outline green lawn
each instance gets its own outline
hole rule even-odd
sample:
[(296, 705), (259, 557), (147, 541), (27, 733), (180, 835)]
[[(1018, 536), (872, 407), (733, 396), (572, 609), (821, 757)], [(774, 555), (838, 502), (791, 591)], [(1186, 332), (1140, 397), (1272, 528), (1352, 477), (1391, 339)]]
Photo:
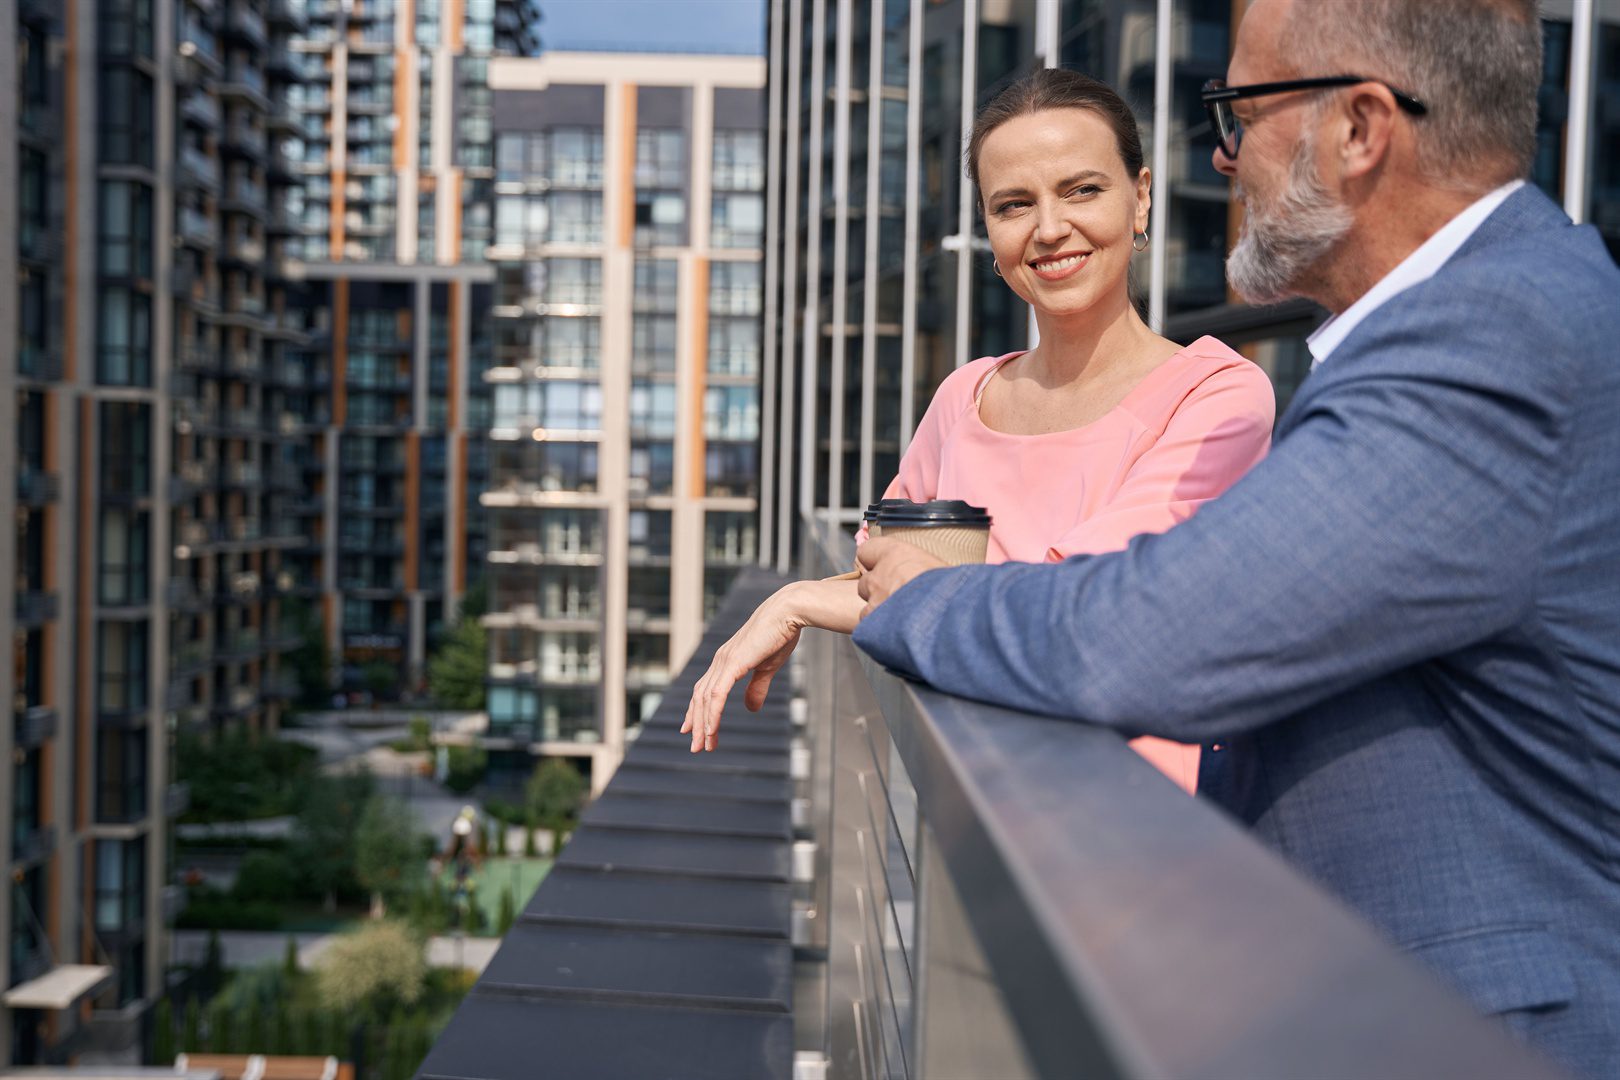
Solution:
[[(502, 892), (509, 889), (512, 893), (516, 912), (521, 913), (535, 890), (551, 868), (552, 860), (548, 858), (493, 857), (486, 860), (472, 875), (471, 900), (481, 908), (487, 935), (494, 935), (497, 929)], [(454, 887), (454, 874), (448, 870), (441, 879), (448, 890)]]

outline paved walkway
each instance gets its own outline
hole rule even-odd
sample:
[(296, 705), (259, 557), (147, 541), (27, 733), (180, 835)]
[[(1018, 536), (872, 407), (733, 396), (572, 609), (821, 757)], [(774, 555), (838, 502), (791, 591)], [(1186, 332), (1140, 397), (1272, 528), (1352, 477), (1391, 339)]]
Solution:
[[(300, 966), (308, 968), (315, 964), (337, 935), (331, 934), (240, 931), (221, 931), (220, 939), (225, 965), (229, 968), (247, 968), (282, 960), (289, 936), (297, 940)], [(470, 937), (459, 940), (449, 936), (436, 936), (428, 941), (427, 955), (429, 966), (447, 968), (461, 966), (481, 974), (500, 943), (499, 939)], [(175, 963), (201, 964), (206, 956), (208, 931), (174, 931), (173, 952)]]

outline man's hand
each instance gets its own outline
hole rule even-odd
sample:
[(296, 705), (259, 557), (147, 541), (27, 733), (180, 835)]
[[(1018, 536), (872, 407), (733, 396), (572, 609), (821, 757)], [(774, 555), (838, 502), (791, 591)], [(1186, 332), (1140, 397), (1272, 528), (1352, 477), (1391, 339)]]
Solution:
[(867, 602), (859, 614), (862, 620), (913, 578), (929, 570), (945, 567), (949, 564), (913, 545), (899, 540), (879, 537), (867, 541), (858, 550), (857, 561), (863, 572), (858, 583), (859, 596)]

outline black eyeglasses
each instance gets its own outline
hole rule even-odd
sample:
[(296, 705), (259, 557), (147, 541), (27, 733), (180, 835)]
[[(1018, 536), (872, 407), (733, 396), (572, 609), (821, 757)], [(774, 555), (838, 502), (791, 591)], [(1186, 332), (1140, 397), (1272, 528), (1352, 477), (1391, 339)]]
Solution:
[(1230, 87), (1222, 79), (1212, 79), (1203, 86), (1201, 96), (1223, 151), (1229, 159), (1237, 159), (1243, 128), (1230, 106), (1234, 100), (1307, 90), (1350, 86), (1370, 82), (1385, 86), (1402, 109), (1414, 116), (1426, 115), (1428, 108), (1421, 101), (1381, 80), (1355, 75), (1328, 77), (1264, 83)]

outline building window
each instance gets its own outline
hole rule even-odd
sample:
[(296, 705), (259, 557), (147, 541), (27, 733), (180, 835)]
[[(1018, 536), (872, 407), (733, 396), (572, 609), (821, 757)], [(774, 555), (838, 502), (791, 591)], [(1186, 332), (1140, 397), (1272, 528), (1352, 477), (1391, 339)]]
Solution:
[(707, 562), (728, 563), (752, 562), (757, 554), (757, 522), (754, 513), (729, 511), (711, 511), (705, 515), (705, 558)]
[(758, 449), (756, 444), (751, 443), (710, 443), (706, 449), (706, 494), (717, 497), (758, 497)]
[(98, 707), (103, 711), (117, 713), (134, 713), (146, 708), (148, 699), (147, 675), (148, 667), (146, 622), (105, 621), (99, 627)]
[(100, 153), (103, 163), (140, 165), (150, 168), (153, 163), (154, 129), (153, 121), (154, 101), (152, 80), (148, 75), (131, 67), (112, 65), (100, 68)]
[(148, 766), (148, 733), (144, 730), (125, 730), (104, 727), (97, 733), (97, 787), (96, 816), (100, 823), (126, 823), (141, 820), (147, 813)]
[(641, 260), (636, 261), (634, 273), (632, 372), (636, 374), (675, 373), (677, 360), (678, 263), (674, 260)]
[(632, 496), (639, 497), (667, 495), (673, 492), (674, 450), (673, 442), (636, 442), (632, 444), (630, 459), (630, 480), (629, 489)]
[(555, 187), (600, 189), (603, 181), (603, 132), (599, 129), (573, 128), (558, 128), (550, 133), (549, 178)]
[(152, 0), (101, 0), (98, 27), (98, 37), (101, 50), (105, 55), (123, 57), (139, 56), (149, 58), (153, 57), (153, 13)]
[(760, 191), (764, 189), (765, 173), (765, 149), (763, 133), (756, 131), (740, 131), (718, 130), (714, 134), (713, 169), (711, 187), (718, 191)]
[(600, 320), (594, 317), (574, 317), (570, 318), (549, 318), (543, 321), (543, 346), (539, 361), (545, 366), (589, 370), (598, 370), (600, 354)]
[(46, 156), (31, 148), (21, 147), (19, 154), (18, 210), (20, 231), (19, 240), (20, 253), (25, 258), (40, 258), (50, 235), (50, 224), (48, 208), (48, 177)]
[(493, 427), (498, 429), (538, 427), (566, 432), (599, 431), (601, 416), (601, 388), (596, 382), (553, 381), (495, 386)]
[(148, 514), (104, 508), (101, 515), (99, 598), (102, 605), (125, 606), (144, 604), (149, 598)]
[(750, 441), (758, 438), (759, 414), (757, 389), (752, 386), (732, 386), (728, 387), (710, 387), (705, 392), (704, 426), (707, 439), (735, 441)]
[(97, 347), (98, 367), (98, 381), (104, 385), (133, 386), (149, 386), (151, 381), (150, 341), (151, 337), (150, 297), (123, 287), (107, 287), (102, 289)]
[(632, 438), (673, 438), (676, 432), (677, 408), (676, 386), (672, 383), (634, 380), (631, 387), (630, 420)]
[(97, 930), (118, 931), (139, 926), (144, 919), (145, 901), (145, 840), (96, 840), (95, 917)]
[(712, 208), (711, 243), (714, 248), (759, 248), (763, 246), (764, 212), (763, 196), (755, 194), (718, 193), (713, 196)]
[(152, 189), (145, 184), (125, 181), (108, 181), (101, 184), (100, 232), (100, 271), (104, 276), (152, 278)]
[(595, 259), (558, 259), (549, 259), (543, 264), (544, 298), (547, 304), (596, 306), (602, 303), (601, 261)]
[(100, 402), (101, 493), (102, 499), (132, 499), (148, 496), (151, 492), (151, 429), (150, 406), (134, 402)]
[(710, 322), (707, 364), (707, 371), (713, 375), (740, 376), (758, 376), (761, 348), (759, 320), (750, 318), (712, 318)]
[(718, 262), (711, 263), (709, 309), (713, 315), (756, 316), (761, 313), (761, 265), (757, 262)]
[(12, 822), (13, 849), (20, 847), (38, 829), (40, 822), (40, 755), (38, 750), (16, 751), (14, 759), (13, 815)]

